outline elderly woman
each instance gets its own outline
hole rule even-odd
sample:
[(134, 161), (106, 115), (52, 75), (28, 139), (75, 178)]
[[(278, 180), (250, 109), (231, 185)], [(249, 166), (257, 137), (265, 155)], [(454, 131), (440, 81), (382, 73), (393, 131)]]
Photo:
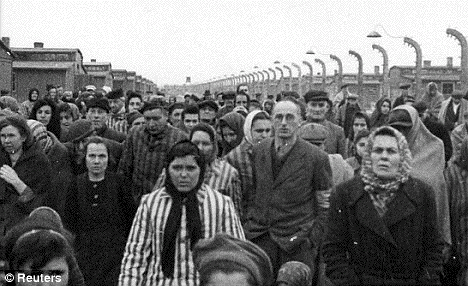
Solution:
[(43, 204), (43, 197), (48, 191), (51, 181), (51, 167), (49, 161), (43, 151), (34, 144), (32, 135), (25, 119), (19, 116), (10, 116), (0, 120), (0, 139), (1, 143), (0, 158), (0, 198), (1, 202), (0, 207), (1, 212), (0, 219), (0, 238), (2, 238), (6, 231), (29, 214), (35, 208)]
[(119, 279), (119, 285), (123, 286), (132, 285), (198, 285), (198, 279), (193, 260), (193, 248), (200, 239), (211, 238), (217, 234), (223, 232), (241, 239), (245, 239), (242, 227), (230, 198), (212, 189), (204, 183), (205, 162), (203, 157), (195, 144), (188, 140), (182, 140), (175, 144), (168, 153), (166, 159), (166, 178), (164, 186), (142, 197), (126, 246)]
[(324, 260), (326, 264), (326, 275), (336, 285), (440, 285), (439, 278), (442, 269), (443, 251), (444, 244), (437, 225), (437, 216), (434, 192), (431, 186), (410, 175), (412, 158), (408, 145), (404, 136), (393, 127), (380, 127), (370, 135), (360, 175), (338, 186), (331, 199), (328, 228), (323, 249)]
[(109, 156), (109, 151), (103, 139), (97, 136), (88, 138), (85, 147), (85, 161), (87, 172), (79, 175), (74, 183), (70, 185), (66, 199), (65, 216), (65, 222), (68, 229), (75, 233), (78, 263), (83, 273), (86, 282), (90, 285), (116, 285), (118, 278), (122, 256), (127, 238), (136, 208), (128, 184), (123, 177), (107, 171)]

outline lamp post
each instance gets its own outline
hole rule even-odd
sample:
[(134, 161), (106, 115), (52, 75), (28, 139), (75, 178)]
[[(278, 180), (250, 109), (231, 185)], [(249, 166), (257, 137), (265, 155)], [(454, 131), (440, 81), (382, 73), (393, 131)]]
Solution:
[(458, 31), (454, 29), (448, 28), (446, 31), (447, 35), (455, 37), (459, 42), (461, 47), (461, 77), (460, 75), (461, 88), (465, 91), (468, 86), (468, 47), (466, 38)]
[(303, 61), (303, 64), (309, 67), (310, 72), (309, 89), (312, 90), (313, 88), (313, 69), (312, 64), (307, 61)]
[(322, 90), (325, 90), (326, 88), (326, 68), (325, 63), (321, 60), (317, 58), (316, 57), (315, 62), (320, 64), (322, 67)]
[(279, 84), (277, 85), (280, 87), (280, 91), (281, 91), (285, 88), (283, 87), (284, 75), (283, 71), (280, 67), (276, 67), (274, 68), (280, 72)]
[(298, 64), (294, 63), (292, 63), (290, 64), (298, 70), (298, 92), (301, 97), (302, 95), (302, 75), (301, 68)]
[(404, 37), (404, 43), (408, 44), (409, 46), (414, 48), (416, 53), (416, 60), (415, 81), (416, 85), (415, 90), (416, 88), (415, 93), (417, 99), (421, 96), (420, 94), (422, 83), (421, 77), (422, 65), (422, 53), (420, 45), (414, 40), (408, 37)]
[(286, 65), (283, 65), (283, 66), (287, 71), (288, 69), (289, 75), (289, 86), (288, 90), (291, 91), (292, 91), (292, 71), (290, 67)]
[(390, 97), (389, 92), (390, 88), (389, 84), (389, 80), (388, 61), (388, 57), (387, 53), (385, 49), (379, 45), (373, 43), (372, 48), (375, 50), (377, 50), (382, 54), (383, 58), (383, 76), (382, 93), (381, 98), (388, 98)]
[(362, 92), (363, 84), (363, 63), (361, 55), (356, 52), (352, 50), (349, 50), (349, 54), (355, 57), (358, 61), (358, 94), (359, 96), (363, 96)]
[(267, 77), (267, 82), (266, 95), (268, 95), (270, 91), (270, 74), (267, 70), (263, 70), (263, 73), (265, 73)]
[[(273, 77), (272, 79), (273, 83), (275, 83), (277, 79), (276, 75), (276, 71), (272, 68), (268, 68), (268, 69), (271, 73), (272, 71)], [(278, 91), (278, 83), (276, 83), (275, 86), (275, 93), (279, 92)]]

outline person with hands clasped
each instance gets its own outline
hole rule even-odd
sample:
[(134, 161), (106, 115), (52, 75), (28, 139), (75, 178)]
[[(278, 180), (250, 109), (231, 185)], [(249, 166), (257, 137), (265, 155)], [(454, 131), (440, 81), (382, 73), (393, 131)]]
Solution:
[[(32, 210), (43, 204), (42, 199), (51, 183), (51, 166), (46, 156), (43, 152), (34, 142), (29, 128), (27, 125), (26, 120), (18, 116), (10, 116), (0, 120), (0, 139), (1, 143), (0, 154), (0, 238), (1, 240), (7, 231), (18, 222), (29, 215)], [(3, 249), (1, 249), (0, 258), (3, 258)]]

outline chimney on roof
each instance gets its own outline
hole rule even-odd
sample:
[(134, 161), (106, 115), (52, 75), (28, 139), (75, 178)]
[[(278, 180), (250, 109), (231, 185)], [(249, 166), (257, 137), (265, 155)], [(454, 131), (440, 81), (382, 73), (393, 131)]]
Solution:
[(374, 74), (375, 76), (379, 76), (380, 74), (380, 66), (374, 66)]
[(44, 43), (42, 42), (34, 42), (34, 48), (43, 48), (44, 47)]
[(1, 39), (3, 43), (4, 43), (7, 48), (10, 48), (10, 38), (8, 37), (2, 37)]
[(447, 57), (447, 67), (449, 68), (453, 68), (453, 57)]
[(90, 61), (95, 63), (96, 61), (96, 59), (90, 59), (92, 60)]
[(424, 60), (423, 63), (423, 67), (426, 68), (431, 67), (431, 60)]

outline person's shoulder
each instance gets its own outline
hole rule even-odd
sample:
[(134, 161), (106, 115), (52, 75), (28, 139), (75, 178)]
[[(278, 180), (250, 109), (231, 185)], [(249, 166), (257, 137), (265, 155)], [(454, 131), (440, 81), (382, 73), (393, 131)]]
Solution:
[(404, 187), (407, 191), (407, 193), (412, 199), (417, 201), (421, 201), (429, 197), (434, 199), (435, 195), (434, 190), (432, 186), (428, 183), (420, 179), (410, 176), (409, 177), (407, 181), (404, 185)]

